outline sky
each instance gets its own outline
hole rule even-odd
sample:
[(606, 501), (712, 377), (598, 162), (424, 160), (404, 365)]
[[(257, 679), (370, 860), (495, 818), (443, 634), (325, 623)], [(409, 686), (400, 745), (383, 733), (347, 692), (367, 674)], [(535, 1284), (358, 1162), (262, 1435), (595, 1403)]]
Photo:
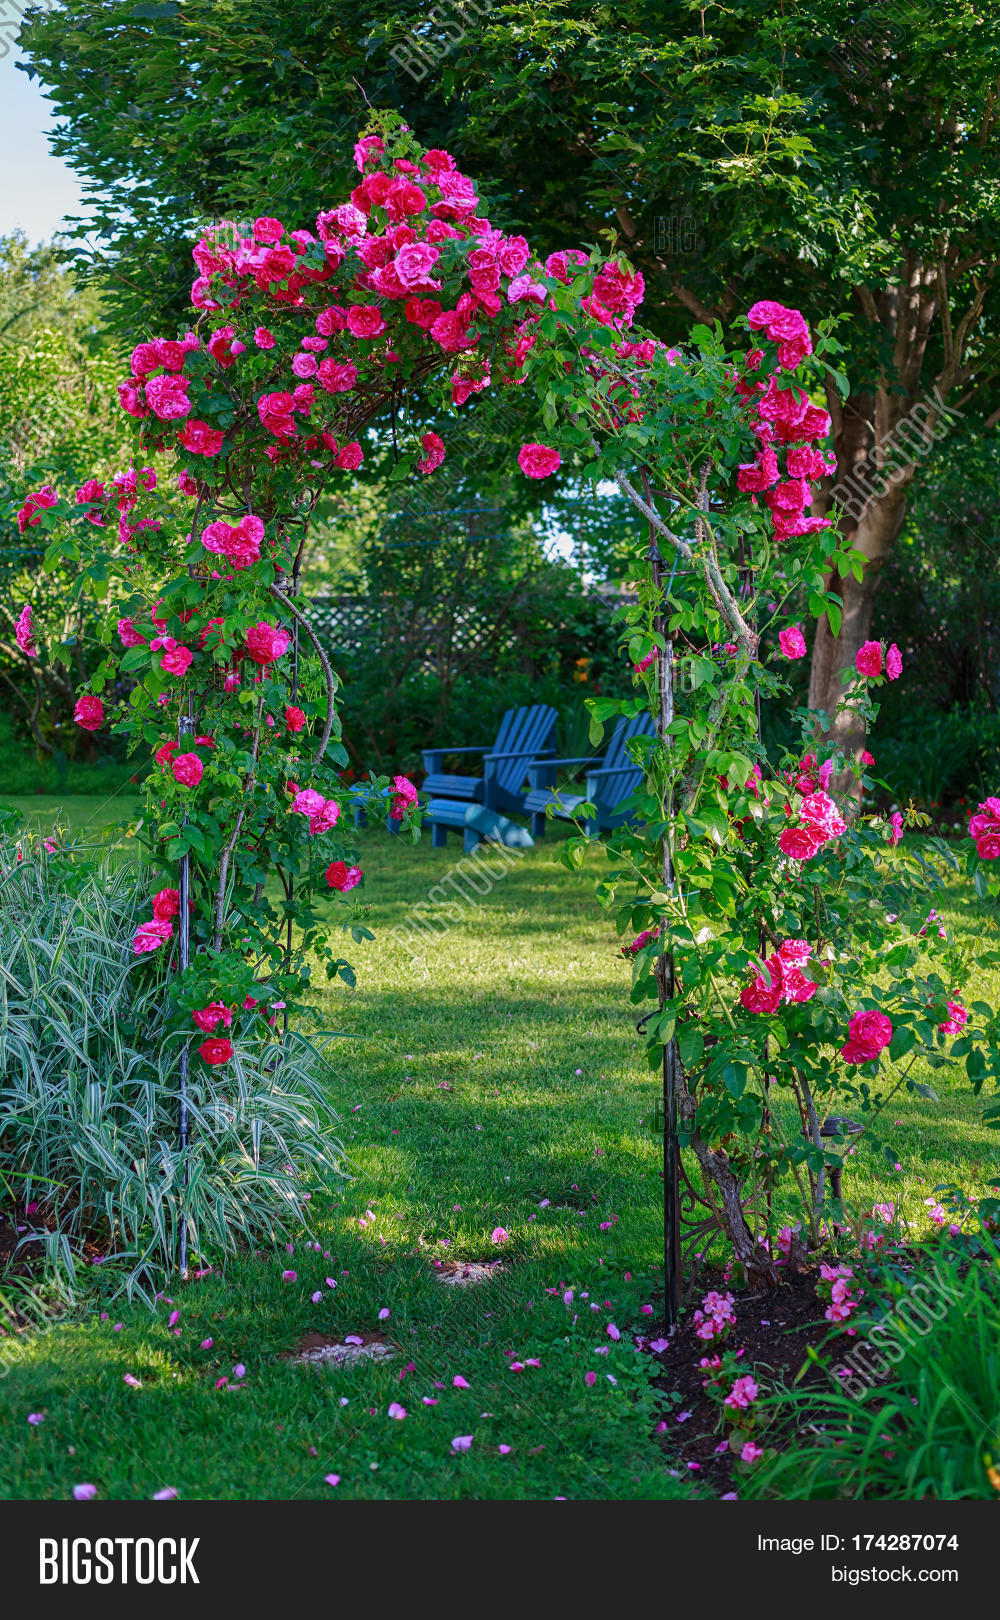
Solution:
[(40, 84), (15, 68), (18, 53), (0, 31), (0, 51), (7, 52), (0, 60), (0, 234), (8, 234), (20, 226), (34, 245), (52, 237), (66, 215), (72, 215), (80, 210), (81, 192), (76, 176), (68, 166), (50, 153), (46, 134), (52, 122), (51, 104), (43, 94)]

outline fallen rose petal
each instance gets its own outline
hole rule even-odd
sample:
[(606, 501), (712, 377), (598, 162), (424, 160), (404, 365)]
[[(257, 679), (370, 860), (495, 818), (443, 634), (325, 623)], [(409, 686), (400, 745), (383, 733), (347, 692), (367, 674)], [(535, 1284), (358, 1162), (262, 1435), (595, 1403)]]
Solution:
[(311, 1297), (312, 1304), (319, 1303), (323, 1297), (321, 1291), (315, 1291)]
[(654, 1353), (659, 1354), (665, 1351), (669, 1346), (669, 1340), (662, 1337), (651, 1341), (649, 1347)]
[(171, 1328), (174, 1327), (179, 1320), (180, 1316), (179, 1310), (175, 1309), (169, 1316), (167, 1325)]
[(73, 1497), (77, 1500), (84, 1500), (93, 1499), (97, 1494), (97, 1488), (93, 1483), (86, 1482), (75, 1485), (72, 1490)]
[(454, 1437), (451, 1443), (452, 1451), (458, 1453), (465, 1452), (469, 1450), (473, 1442), (473, 1435)]
[(210, 1337), (202, 1341), (199, 1348), (206, 1349), (210, 1349), (213, 1345), (214, 1340)]
[(339, 1485), (340, 1481), (340, 1476), (331, 1473), (325, 1476), (325, 1482), (332, 1487)]
[(506, 1444), (498, 1444), (498, 1452), (502, 1455), (506, 1455), (510, 1453), (512, 1448)]
[(407, 1415), (406, 1409), (397, 1402), (392, 1402), (388, 1408), (388, 1416), (393, 1419), (400, 1420), (404, 1419)]
[(593, 1371), (589, 1371), (585, 1373), (584, 1378), (585, 1383), (588, 1387), (592, 1387), (596, 1384), (597, 1374)]
[(471, 1387), (462, 1375), (456, 1375), (453, 1379), (453, 1388), (468, 1389)]
[(124, 1376), (124, 1382), (129, 1386), (135, 1388), (141, 1388), (142, 1386), (140, 1381), (133, 1375), (127, 1372)]
[(246, 1369), (244, 1364), (240, 1363), (233, 1367), (233, 1376), (238, 1379), (244, 1378), (246, 1374)]
[(178, 1499), (178, 1490), (173, 1487), (165, 1487), (155, 1493), (151, 1499), (157, 1500)]
[(608, 1322), (606, 1329), (607, 1336), (614, 1341), (620, 1340), (621, 1336), (620, 1331), (613, 1322)]

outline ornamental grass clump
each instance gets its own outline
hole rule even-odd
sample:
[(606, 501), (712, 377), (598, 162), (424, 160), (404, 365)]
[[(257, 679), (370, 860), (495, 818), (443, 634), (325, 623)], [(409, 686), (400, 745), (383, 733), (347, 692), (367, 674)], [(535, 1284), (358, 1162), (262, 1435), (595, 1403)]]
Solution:
[(293, 1031), (277, 1043), (251, 1010), (235, 1016), (230, 1032), (231, 1058), (224, 1069), (200, 1064), (190, 1077), (186, 1187), (178, 1139), (178, 1071), (180, 1039), (169, 1027), (162, 973), (151, 972), (132, 952), (131, 940), (148, 887), (135, 863), (31, 849), (5, 836), (0, 844), (0, 1192), (36, 1209), (22, 1221), (24, 1242), (41, 1235), (56, 1273), (69, 1291), (81, 1287), (84, 1264), (111, 1263), (116, 1286), (149, 1301), (180, 1252), (179, 1210), (184, 1207), (193, 1262), (205, 1267), (250, 1246), (301, 1231), (313, 1187), (337, 1172), (340, 1148), (319, 1080), (320, 1048)]

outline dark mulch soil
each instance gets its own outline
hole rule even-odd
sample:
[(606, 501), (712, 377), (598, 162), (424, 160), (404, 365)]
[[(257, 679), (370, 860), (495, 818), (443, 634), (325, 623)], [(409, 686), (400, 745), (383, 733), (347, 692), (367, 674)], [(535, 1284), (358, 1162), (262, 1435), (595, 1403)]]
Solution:
[[(827, 1347), (824, 1356), (836, 1361), (838, 1351), (846, 1351), (852, 1340), (833, 1331), (823, 1314), (826, 1305), (816, 1295), (819, 1268), (797, 1275), (785, 1275), (776, 1291), (738, 1292), (716, 1276), (706, 1275), (699, 1294), (714, 1288), (732, 1292), (737, 1323), (721, 1347), (696, 1337), (692, 1311), (687, 1312), (672, 1334), (668, 1348), (656, 1357), (662, 1373), (653, 1380), (657, 1386), (680, 1397), (666, 1420), (668, 1429), (659, 1437), (674, 1466), (699, 1465), (690, 1471), (704, 1493), (717, 1497), (740, 1489), (740, 1471), (733, 1472), (734, 1454), (715, 1452), (727, 1432), (719, 1422), (719, 1408), (705, 1397), (702, 1384), (706, 1374), (699, 1361), (720, 1349), (744, 1350), (745, 1369), (755, 1377), (763, 1397), (779, 1384), (792, 1384), (807, 1359), (807, 1347)], [(810, 1368), (802, 1382), (823, 1388), (829, 1377), (818, 1368)], [(781, 1446), (780, 1430), (770, 1429), (764, 1444)], [(691, 1413), (683, 1423), (677, 1423), (677, 1414)]]

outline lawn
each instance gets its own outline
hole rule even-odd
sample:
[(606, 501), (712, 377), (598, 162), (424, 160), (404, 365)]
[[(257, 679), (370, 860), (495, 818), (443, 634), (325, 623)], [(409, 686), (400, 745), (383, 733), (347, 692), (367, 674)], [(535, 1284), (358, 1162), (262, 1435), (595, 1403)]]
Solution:
[[(104, 1497), (145, 1498), (167, 1485), (189, 1497), (667, 1498), (698, 1490), (654, 1432), (672, 1408), (648, 1383), (656, 1362), (636, 1352), (631, 1335), (655, 1330), (661, 1228), (658, 1139), (650, 1128), (659, 1083), (646, 1069), (628, 1000), (629, 970), (592, 892), (604, 858), (595, 852), (578, 875), (553, 864), (554, 840), (514, 857), (506, 874), (436, 938), (410, 933), (407, 915), (462, 857), (458, 842), (439, 852), (371, 831), (360, 835), (375, 943), (349, 948), (359, 987), (324, 994), (324, 1024), (344, 1035), (334, 1046), (328, 1086), (340, 1115), (351, 1180), (315, 1200), (315, 1250), (304, 1241), (231, 1264), (225, 1273), (171, 1288), (156, 1314), (113, 1303), (8, 1348), (0, 1391), (0, 1496), (64, 1497), (86, 1480)], [(897, 1097), (886, 1133), (903, 1168), (896, 1174), (863, 1140), (851, 1161), (845, 1191), (861, 1205), (892, 1198), (921, 1227), (925, 1200), (937, 1182), (959, 1178), (971, 1193), (997, 1174), (997, 1147), (962, 1072), (930, 1074), (939, 1102)], [(308, 1332), (337, 1336), (374, 1331), (384, 1310), (383, 1331), (398, 1355), (341, 1369), (295, 1365), (284, 1358)], [(435, 1261), (496, 1259), (506, 1268), (474, 1288), (443, 1285)], [(957, 931), (981, 932), (988, 911), (953, 888), (945, 921)], [(96, 826), (105, 812), (82, 799), (64, 806), (72, 824)], [(52, 801), (21, 801), (43, 826)], [(471, 1447), (456, 1456), (451, 1440), (472, 1435)], [(968, 989), (995, 1000), (996, 982)], [(490, 1238), (497, 1226), (511, 1235), (498, 1247)], [(388, 1417), (390, 1402), (406, 1408), (405, 1419)]]

